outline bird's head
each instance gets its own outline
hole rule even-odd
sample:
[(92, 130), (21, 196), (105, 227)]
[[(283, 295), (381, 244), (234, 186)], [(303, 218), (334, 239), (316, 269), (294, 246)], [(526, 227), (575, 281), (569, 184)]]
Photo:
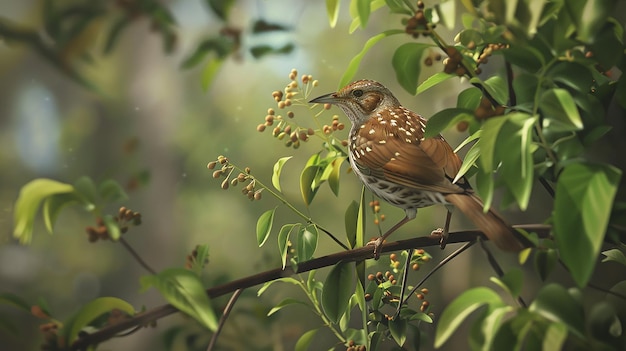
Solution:
[(343, 111), (354, 125), (358, 125), (362, 124), (369, 118), (385, 108), (392, 107), (396, 107), (400, 105), (398, 101), (388, 89), (380, 83), (372, 80), (359, 80), (348, 85), (336, 92), (320, 96), (310, 101), (312, 103), (317, 103), (332, 104), (337, 106), (343, 110)]

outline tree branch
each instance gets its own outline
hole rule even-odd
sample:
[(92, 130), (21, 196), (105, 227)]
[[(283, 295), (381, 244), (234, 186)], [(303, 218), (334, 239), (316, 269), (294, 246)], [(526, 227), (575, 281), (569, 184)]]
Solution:
[[(284, 269), (278, 268), (270, 270), (229, 282), (225, 284), (213, 287), (206, 290), (207, 295), (212, 299), (238, 290), (248, 288), (297, 273), (302, 273), (321, 268), (335, 265), (339, 262), (360, 261), (374, 258), (373, 248), (368, 245), (354, 250), (343, 251), (300, 263), (296, 273), (290, 266)], [(86, 350), (88, 346), (100, 343), (109, 339), (126, 330), (137, 326), (146, 325), (151, 322), (178, 312), (176, 308), (168, 304), (138, 314), (133, 317), (90, 334), (86, 334), (72, 344), (71, 350)], [(383, 244), (381, 252), (385, 253), (420, 247), (439, 247), (441, 237), (437, 235), (430, 235)], [(469, 230), (449, 233), (448, 244), (471, 242), (480, 236), (484, 240), (488, 240), (479, 230)], [(515, 226), (514, 227), (523, 229), (529, 232), (535, 232), (541, 239), (550, 236), (551, 227), (547, 225), (532, 224)]]

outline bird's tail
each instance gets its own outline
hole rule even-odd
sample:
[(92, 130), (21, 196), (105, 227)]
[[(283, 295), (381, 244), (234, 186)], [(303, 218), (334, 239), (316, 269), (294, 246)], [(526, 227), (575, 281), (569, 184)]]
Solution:
[(446, 194), (445, 199), (461, 211), (467, 217), (474, 222), (483, 233), (502, 250), (509, 251), (519, 251), (531, 245), (530, 241), (512, 227), (492, 209), (485, 213), (483, 210), (483, 204), (480, 198), (472, 193), (461, 193), (459, 194)]

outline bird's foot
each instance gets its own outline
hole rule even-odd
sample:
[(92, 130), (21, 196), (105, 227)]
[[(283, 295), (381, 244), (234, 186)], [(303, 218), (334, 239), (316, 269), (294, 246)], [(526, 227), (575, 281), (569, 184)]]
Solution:
[(442, 228), (437, 228), (431, 232), (431, 235), (436, 236), (440, 236), (440, 248), (443, 250), (445, 247), (447, 243), (448, 236), (444, 229)]
[(374, 255), (374, 259), (377, 260), (379, 259), (382, 248), (384, 241), (383, 237), (379, 237), (370, 241), (365, 245), (370, 246), (370, 245), (374, 246), (374, 252), (373, 250)]

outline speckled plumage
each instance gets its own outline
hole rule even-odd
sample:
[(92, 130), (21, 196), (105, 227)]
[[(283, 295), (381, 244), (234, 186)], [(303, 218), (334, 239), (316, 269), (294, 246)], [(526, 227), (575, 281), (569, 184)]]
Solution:
[[(486, 213), (482, 211), (482, 203), (474, 193), (464, 178), (459, 179), (456, 183), (452, 182), (463, 163), (441, 135), (425, 139), (424, 132), (427, 121), (416, 113), (402, 106), (389, 90), (380, 83), (370, 80), (359, 80), (334, 93), (315, 98), (312, 102), (328, 103), (338, 105), (351, 121), (352, 125), (349, 135), (349, 157), (352, 168), (367, 188), (382, 199), (405, 210), (406, 218), (392, 228), (376, 243), (375, 252), (386, 237), (409, 220), (415, 218), (417, 209), (435, 204), (452, 205), (457, 207), (475, 222), (495, 244), (506, 250), (518, 250), (524, 247), (516, 238), (515, 231), (492, 211)], [(443, 231), (444, 239), (447, 234), (448, 220)]]

